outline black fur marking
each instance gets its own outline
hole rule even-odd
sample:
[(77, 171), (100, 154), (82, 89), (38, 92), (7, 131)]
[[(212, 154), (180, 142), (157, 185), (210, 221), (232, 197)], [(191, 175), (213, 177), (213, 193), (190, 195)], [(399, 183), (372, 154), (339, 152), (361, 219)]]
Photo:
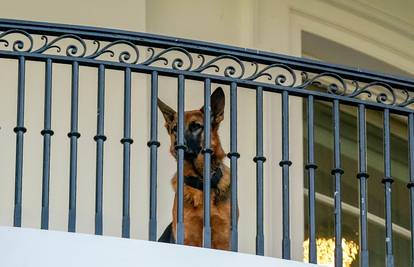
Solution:
[[(184, 183), (189, 186), (199, 190), (203, 191), (203, 184), (204, 186), (203, 178), (198, 176), (185, 176), (184, 179)], [(217, 188), (217, 186), (221, 179), (223, 175), (221, 170), (222, 169), (218, 168), (213, 172), (210, 182), (211, 180), (211, 188)]]
[(195, 132), (188, 129), (187, 129), (184, 134), (185, 143), (188, 148), (185, 155), (186, 159), (192, 159), (196, 158), (201, 151), (202, 150), (201, 141), (201, 133), (202, 131)]
[(174, 237), (173, 234), (172, 223), (170, 223), (166, 228), (161, 236), (158, 240), (158, 242), (169, 243), (175, 243)]

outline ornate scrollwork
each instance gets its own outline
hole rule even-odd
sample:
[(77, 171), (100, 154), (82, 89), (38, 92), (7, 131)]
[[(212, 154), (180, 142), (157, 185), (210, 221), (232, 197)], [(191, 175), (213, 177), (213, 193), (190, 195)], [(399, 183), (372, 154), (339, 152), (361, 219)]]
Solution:
[(357, 98), (365, 101), (369, 101), (391, 106), (406, 107), (414, 104), (414, 94), (405, 89), (394, 88), (386, 83), (377, 81), (365, 83), (354, 80), (345, 79), (335, 72), (312, 73), (302, 71), (298, 78), (298, 71), (286, 64), (281, 63), (263, 64), (241, 59), (233, 55), (225, 54), (217, 55), (201, 54), (199, 49), (195, 52), (176, 46), (164, 48), (139, 45), (131, 41), (120, 39), (109, 42), (95, 39), (86, 39), (74, 34), (63, 34), (59, 36), (49, 36), (30, 33), (24, 30), (12, 29), (0, 33), (0, 50), (5, 50), (9, 52), (20, 52), (81, 58), (147, 66), (208, 74), (235, 79), (280, 86), (303, 90), (320, 90), (325, 93), (347, 98)]
[[(197, 57), (201, 59), (201, 61), (200, 65), (196, 68), (191, 71), (198, 72), (202, 72), (208, 69), (213, 69), (215, 73), (220, 73), (221, 69), (223, 69), (223, 72), (222, 72), (225, 77), (229, 77), (233, 78), (238, 79), (244, 76), (245, 70), (245, 68), (243, 62), (239, 59), (233, 56), (229, 55), (222, 55), (214, 58), (205, 63), (205, 59), (204, 55), (199, 54)], [(227, 60), (231, 62), (222, 66), (217, 64), (219, 63), (217, 62), (223, 61)], [(237, 76), (237, 69), (241, 70), (240, 71)]]
[[(191, 54), (186, 50), (182, 48), (178, 47), (173, 47), (163, 50), (160, 52), (156, 53), (154, 48), (150, 47), (146, 49), (150, 54), (149, 58), (140, 64), (145, 65), (151, 65), (157, 62), (162, 62), (166, 66), (171, 65), (171, 68), (177, 70), (187, 71), (191, 69), (193, 65), (193, 58)], [(174, 55), (174, 52), (179, 53), (176, 55)], [(169, 53), (171, 58), (167, 57)], [(184, 65), (186, 60), (187, 66)]]
[(401, 107), (406, 107), (414, 103), (414, 96), (411, 96), (409, 92), (408, 91), (404, 89), (405, 90), (401, 90), (401, 92), (404, 96), (405, 95), (404, 101), (402, 101), (402, 102), (397, 105)]
[[(63, 50), (65, 50), (65, 54), (66, 56), (75, 57), (84, 57), (87, 51), (87, 46), (84, 40), (76, 35), (70, 34), (66, 34), (56, 38), (51, 41), (49, 41), (48, 37), (44, 35), (41, 38), (44, 42), (43, 46), (32, 52), (41, 54), (47, 52), (47, 51), (52, 49), (56, 49), (56, 52), (59, 53)], [(63, 42), (64, 44), (63, 40), (75, 41), (75, 43), (66, 44), (66, 49), (62, 49), (61, 45), (59, 45), (59, 42)]]
[[(253, 62), (252, 64), (255, 68), (253, 74), (248, 77), (244, 78), (247, 80), (251, 80), (253, 81), (258, 79), (262, 77), (266, 77), (268, 81), (272, 81), (277, 85), (289, 87), (293, 87), (296, 83), (297, 80), (296, 75), (293, 69), (292, 69), (286, 65), (282, 64), (275, 64), (269, 65), (265, 67), (259, 71), (259, 68), (257, 63)], [(271, 70), (275, 71), (279, 70), (280, 71), (275, 73), (277, 74), (273, 76)], [(287, 72), (288, 76), (285, 76)], [(290, 83), (287, 82), (290, 80)]]
[[(309, 73), (303, 72), (301, 74), (303, 81), (303, 83), (295, 87), (299, 89), (305, 89), (312, 85), (316, 85), (317, 86), (326, 88), (327, 92), (328, 93), (342, 96), (346, 95), (348, 90), (347, 85), (344, 79), (338, 75), (334, 73), (330, 73), (326, 72), (318, 74), (312, 77), (309, 77)], [(325, 77), (326, 81), (323, 81)]]
[[(370, 98), (372, 98), (372, 96), (375, 96), (376, 102), (384, 104), (393, 105), (396, 103), (397, 97), (396, 99), (395, 89), (388, 85), (388, 84), (381, 82), (373, 82), (361, 87), (356, 87), (354, 91), (350, 94), (349, 93), (348, 97), (352, 97), (354, 98), (360, 95), (365, 94)], [(377, 88), (377, 90), (373, 89)]]
[(18, 52), (28, 52), (32, 50), (34, 44), (33, 37), (27, 32), (22, 30), (14, 29), (13, 30), (9, 30), (4, 32), (0, 34), (0, 43), (3, 43), (5, 48), (10, 46), (10, 41), (6, 38), (11, 37), (13, 37), (13, 35), (15, 39), (11, 47), (13, 51)]
[[(365, 96), (364, 100), (371, 101), (387, 105), (405, 107), (414, 103), (414, 97), (410, 96), (409, 92), (405, 89), (398, 89), (394, 88), (387, 83), (375, 81), (361, 86), (359, 82), (355, 80), (346, 80), (334, 73), (321, 73), (309, 78), (309, 73), (302, 72), (303, 83), (295, 88), (300, 88), (305, 89), (311, 85), (315, 85), (326, 90), (327, 93), (334, 94), (350, 98), (360, 98)], [(334, 82), (321, 81), (319, 80), (326, 77), (334, 79)], [(399, 97), (396, 96), (403, 96), (403, 100), (399, 102)], [(350, 88), (352, 84), (353, 89)]]
[(118, 58), (119, 62), (124, 63), (135, 64), (138, 62), (139, 58), (139, 51), (137, 47), (132, 43), (128, 41), (122, 40), (118, 40), (110, 43), (101, 48), (101, 44), (98, 40), (94, 40), (93, 43), (98, 46), (97, 47), (95, 51), (91, 54), (85, 57), (91, 59), (96, 59), (102, 55), (107, 54), (112, 58), (114, 58), (116, 53), (113, 48), (117, 46), (121, 46), (123, 45), (127, 47), (134, 52), (131, 56), (131, 52), (122, 48), (120, 52), (117, 53), (119, 54)]

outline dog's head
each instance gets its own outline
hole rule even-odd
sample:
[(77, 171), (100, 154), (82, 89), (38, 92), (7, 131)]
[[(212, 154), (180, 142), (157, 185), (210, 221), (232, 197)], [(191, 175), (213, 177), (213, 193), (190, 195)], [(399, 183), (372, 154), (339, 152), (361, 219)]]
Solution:
[[(204, 141), (204, 107), (197, 110), (185, 111), (184, 116), (184, 145), (188, 148), (185, 152), (185, 160), (194, 162), (196, 165), (201, 164), (203, 159), (202, 152)], [(220, 87), (215, 90), (211, 96), (211, 147), (213, 151), (213, 157), (220, 160), (225, 156), (224, 152), (221, 146), (219, 137), (217, 132), (220, 124), (224, 117), (225, 96), (223, 91)], [(158, 105), (165, 119), (165, 126), (171, 139), (170, 152), (175, 158), (176, 156), (175, 147), (177, 143), (177, 127), (178, 119), (177, 112), (159, 99), (158, 100)]]

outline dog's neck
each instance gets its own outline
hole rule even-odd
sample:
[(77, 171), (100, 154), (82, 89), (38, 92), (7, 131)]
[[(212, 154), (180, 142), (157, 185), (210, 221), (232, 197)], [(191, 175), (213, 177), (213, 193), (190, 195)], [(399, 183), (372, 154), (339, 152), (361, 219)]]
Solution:
[[(197, 176), (184, 176), (184, 184), (198, 190), (204, 191), (204, 183), (205, 179), (203, 177)], [(221, 179), (223, 177), (223, 173), (221, 168), (220, 167), (211, 172), (210, 181), (210, 188), (215, 189), (217, 189)]]
[[(218, 132), (218, 126), (213, 127), (211, 134), (211, 162), (210, 166), (211, 172), (213, 172), (222, 165), (224, 159), (226, 155), (222, 147)], [(196, 157), (184, 160), (184, 176), (194, 176), (203, 177), (204, 167), (204, 156), (201, 151)], [(170, 153), (175, 153), (172, 149)]]
[[(213, 173), (217, 168), (221, 167), (223, 160), (225, 156), (225, 153), (223, 149), (219, 138), (217, 132), (213, 132), (212, 140), (211, 149), (212, 150), (211, 157), (211, 161), (210, 168)], [(204, 155), (200, 152), (197, 156), (191, 159), (184, 159), (184, 171), (185, 175), (190, 176), (194, 176), (203, 177), (204, 167)]]
[[(204, 169), (204, 156), (201, 154), (194, 159), (188, 159), (184, 160), (184, 172), (188, 175), (203, 177)], [(216, 169), (221, 167), (222, 162), (223, 158), (217, 158), (214, 153), (213, 153), (211, 157), (211, 161), (210, 168), (213, 173)]]

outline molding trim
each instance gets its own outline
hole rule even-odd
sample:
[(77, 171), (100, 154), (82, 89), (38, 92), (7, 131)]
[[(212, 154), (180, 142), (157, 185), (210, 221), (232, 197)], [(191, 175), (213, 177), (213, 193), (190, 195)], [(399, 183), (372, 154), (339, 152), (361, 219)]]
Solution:
[[(409, 59), (409, 60), (414, 62), (414, 55), (410, 53), (407, 53), (378, 40), (347, 28), (337, 23), (318, 17), (313, 14), (304, 11), (295, 7), (291, 7), (291, 12), (293, 15), (297, 15), (303, 18), (308, 19), (326, 26), (351, 35), (358, 39), (363, 40), (377, 46), (394, 54), (403, 58)], [(319, 0), (324, 1), (326, 0)], [(409, 70), (406, 71), (410, 72)]]
[(414, 24), (411, 24), (400, 18), (384, 11), (378, 8), (367, 3), (365, 3), (360, 0), (349, 0), (345, 1), (331, 0), (318, 0), (330, 5), (349, 12), (365, 18), (383, 27), (388, 29), (399, 33), (405, 36), (410, 39), (414, 40)]

